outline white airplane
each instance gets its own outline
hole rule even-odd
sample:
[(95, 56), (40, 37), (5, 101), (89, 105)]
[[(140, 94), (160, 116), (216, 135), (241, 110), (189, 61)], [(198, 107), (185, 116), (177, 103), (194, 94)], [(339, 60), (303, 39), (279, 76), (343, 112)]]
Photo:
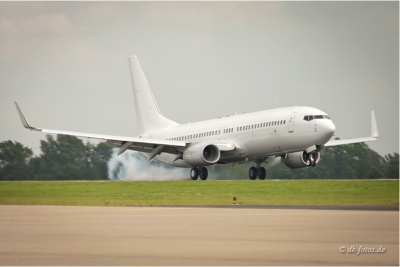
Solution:
[(253, 180), (257, 178), (264, 180), (266, 176), (266, 169), (260, 166), (270, 157), (281, 157), (282, 162), (288, 167), (292, 169), (314, 166), (319, 162), (321, 157), (320, 153), (325, 147), (377, 140), (379, 135), (374, 112), (371, 111), (371, 137), (342, 140), (330, 140), (335, 131), (335, 125), (326, 113), (313, 107), (297, 106), (280, 108), (203, 121), (181, 125), (164, 117), (160, 111), (136, 56), (131, 56), (129, 59), (139, 137), (124, 137), (45, 129), (37, 128), (29, 125), (17, 103), (15, 103), (24, 128), (47, 133), (69, 135), (80, 137), (93, 138), (105, 140), (108, 145), (119, 148), (118, 156), (128, 149), (146, 153), (150, 160), (176, 167), (191, 168), (190, 175), (193, 180), (201, 179), (206, 180), (208, 176), (207, 166), (218, 164), (232, 164), (254, 162), (256, 166), (249, 169), (249, 178)]

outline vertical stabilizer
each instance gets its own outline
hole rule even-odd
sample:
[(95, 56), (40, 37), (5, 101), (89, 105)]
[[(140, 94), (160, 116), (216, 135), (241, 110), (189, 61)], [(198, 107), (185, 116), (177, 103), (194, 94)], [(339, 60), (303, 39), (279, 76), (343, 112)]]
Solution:
[(140, 135), (149, 132), (164, 128), (175, 126), (179, 124), (168, 119), (162, 116), (142, 69), (138, 60), (136, 56), (130, 56), (129, 59), (130, 66), (133, 91), (138, 128)]

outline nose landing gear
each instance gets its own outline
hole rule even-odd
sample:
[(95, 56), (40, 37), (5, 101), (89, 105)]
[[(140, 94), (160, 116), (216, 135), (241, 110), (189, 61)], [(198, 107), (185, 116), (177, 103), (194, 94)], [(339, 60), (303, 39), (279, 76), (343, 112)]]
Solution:
[(316, 162), (314, 158), (312, 153), (309, 153), (309, 166), (314, 167), (316, 166)]

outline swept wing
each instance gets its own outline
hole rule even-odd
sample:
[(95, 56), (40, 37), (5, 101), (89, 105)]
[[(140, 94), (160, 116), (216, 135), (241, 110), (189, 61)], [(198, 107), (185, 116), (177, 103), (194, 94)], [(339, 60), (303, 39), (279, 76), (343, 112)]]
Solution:
[(332, 146), (348, 144), (365, 142), (370, 141), (374, 141), (378, 139), (379, 135), (378, 129), (377, 125), (374, 111), (371, 111), (371, 136), (369, 137), (357, 138), (351, 139), (337, 140), (333, 140), (329, 141), (324, 145), (327, 146)]
[(169, 140), (157, 139), (149, 139), (137, 137), (129, 137), (115, 136), (95, 134), (85, 133), (66, 131), (46, 129), (43, 129), (31, 126), (27, 121), (16, 101), (15, 103), (16, 107), (18, 111), (21, 121), (23, 125), (26, 129), (47, 133), (67, 135), (80, 137), (93, 138), (103, 140), (105, 140), (107, 144), (119, 148), (118, 156), (124, 152), (128, 149), (148, 153), (150, 153), (150, 160), (162, 152), (174, 154), (179, 154), (178, 148), (182, 147), (186, 147), (186, 142)]

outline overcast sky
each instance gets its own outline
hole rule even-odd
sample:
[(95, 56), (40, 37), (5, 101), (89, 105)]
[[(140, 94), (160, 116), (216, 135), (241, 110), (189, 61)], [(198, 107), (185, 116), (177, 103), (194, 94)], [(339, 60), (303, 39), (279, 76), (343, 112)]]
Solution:
[(375, 111), (381, 139), (367, 144), (382, 155), (399, 151), (399, 2), (115, 2), (0, 2), (0, 140), (14, 140), (32, 148), (38, 153), (41, 139), (45, 139), (44, 133), (26, 131), (22, 126), (13, 102), (17, 100), (31, 125), (42, 128), (125, 136), (137, 136), (137, 129), (127, 56), (137, 55), (163, 115), (179, 123), (199, 121), (223, 116), (287, 106), (302, 105), (319, 108), (330, 115), (336, 126), (336, 134), (340, 139), (370, 136), (370, 110)]

